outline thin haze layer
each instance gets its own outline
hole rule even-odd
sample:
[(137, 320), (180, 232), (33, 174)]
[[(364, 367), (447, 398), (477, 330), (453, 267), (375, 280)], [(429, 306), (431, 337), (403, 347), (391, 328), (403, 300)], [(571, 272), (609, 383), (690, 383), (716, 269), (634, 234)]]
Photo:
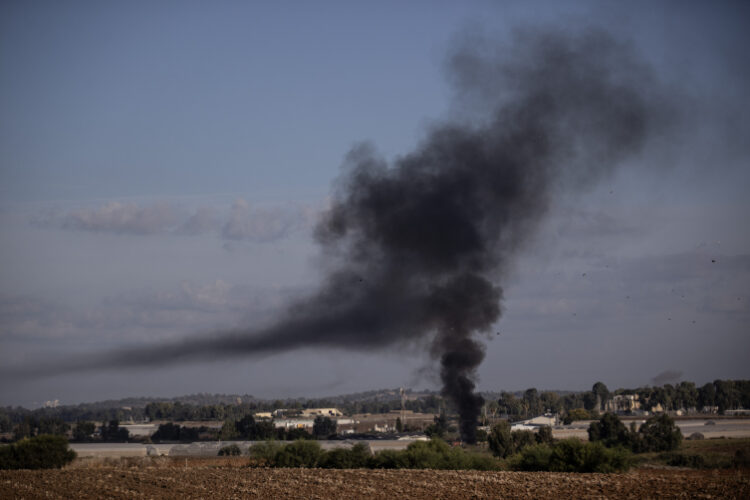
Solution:
[(672, 115), (652, 77), (628, 46), (597, 30), (573, 35), (557, 31), (524, 30), (508, 48), (477, 40), (461, 42), (449, 59), (450, 75), (462, 104), (481, 111), (473, 118), (434, 127), (415, 151), (389, 165), (367, 146), (355, 147), (346, 158), (346, 172), (334, 193), (332, 207), (317, 226), (316, 235), (332, 265), (318, 292), (293, 304), (271, 327), (225, 332), (150, 349), (132, 349), (105, 354), (93, 363), (68, 362), (50, 367), (47, 373), (83, 369), (152, 365), (239, 355), (260, 355), (306, 347), (361, 349), (380, 348), (417, 340), (430, 342), (432, 356), (439, 361), (444, 394), (458, 407), (462, 439), (473, 443), (482, 398), (475, 393), (476, 371), (485, 354), (480, 334), (488, 332), (501, 315), (502, 288), (498, 285), (511, 256), (518, 250), (546, 212), (557, 189), (584, 188), (612, 170), (618, 163), (641, 150), (650, 134), (662, 131)]

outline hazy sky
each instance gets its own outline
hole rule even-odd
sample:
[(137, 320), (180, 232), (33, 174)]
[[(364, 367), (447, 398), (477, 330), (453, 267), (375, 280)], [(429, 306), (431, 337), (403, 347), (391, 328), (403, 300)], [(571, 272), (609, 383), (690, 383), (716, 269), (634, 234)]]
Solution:
[[(750, 378), (750, 52), (750, 9), (746, 2), (224, 2), (3, 2), (0, 6), (0, 362), (7, 367), (43, 365), (46, 360), (170, 340), (266, 322), (289, 301), (316, 286), (323, 260), (310, 232), (326, 206), (347, 151), (364, 140), (390, 160), (411, 152), (430, 125), (461, 113), (446, 78), (445, 55), (459, 36), (480, 32), (502, 41), (510, 39), (515, 28), (531, 25), (573, 30), (594, 25), (632, 43), (684, 105), (681, 130), (584, 195), (560, 196), (535, 239), (523, 249), (504, 284), (503, 314), (479, 372), (479, 389), (586, 389), (599, 379), (612, 389), (687, 379), (700, 383), (719, 378)], [(25, 381), (0, 380), (0, 404), (33, 405), (52, 398), (67, 403), (140, 395), (167, 396), (198, 392), (247, 393), (262, 397), (322, 395), (398, 386), (438, 388), (433, 362), (417, 348), (368, 352), (301, 350), (262, 359), (236, 359), (132, 370), (109, 370)]]

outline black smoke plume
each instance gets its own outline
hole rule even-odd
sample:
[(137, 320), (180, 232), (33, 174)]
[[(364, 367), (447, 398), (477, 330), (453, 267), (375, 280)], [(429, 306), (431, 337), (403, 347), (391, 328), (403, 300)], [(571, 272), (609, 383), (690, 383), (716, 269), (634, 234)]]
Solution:
[(93, 363), (70, 362), (50, 370), (157, 365), (191, 359), (212, 359), (236, 355), (260, 355), (306, 347), (331, 347), (364, 350), (420, 341), (429, 341), (431, 354), (439, 362), (444, 394), (458, 407), (462, 440), (473, 442), (482, 399), (475, 391), (478, 367), (484, 356), (482, 338), (501, 317), (502, 288), (498, 285), (510, 260), (544, 216), (556, 192), (589, 186), (624, 160), (640, 151), (650, 135), (662, 129), (668, 114), (650, 73), (629, 47), (596, 30), (574, 35), (558, 32), (528, 30), (518, 33), (513, 44), (504, 47), (475, 40), (462, 42), (449, 59), (449, 75), (455, 87), (463, 118), (433, 127), (414, 151), (389, 164), (367, 146), (355, 147), (345, 159), (346, 169), (335, 190), (331, 207), (317, 226), (316, 237), (329, 261), (329, 272), (318, 292), (291, 305), (277, 322), (266, 328), (230, 331), (153, 348), (139, 348), (109, 353)]

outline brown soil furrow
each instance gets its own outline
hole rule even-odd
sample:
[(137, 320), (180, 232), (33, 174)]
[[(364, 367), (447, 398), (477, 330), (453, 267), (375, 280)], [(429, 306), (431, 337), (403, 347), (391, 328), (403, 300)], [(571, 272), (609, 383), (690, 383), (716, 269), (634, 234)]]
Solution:
[(746, 470), (709, 471), (640, 469), (626, 474), (586, 474), (405, 470), (256, 469), (224, 464), (219, 466), (121, 468), (113, 467), (82, 468), (42, 471), (0, 471), (0, 498), (111, 498), (115, 499), (172, 498), (333, 498), (434, 498), (439, 499), (515, 497), (520, 498), (750, 498), (750, 474)]

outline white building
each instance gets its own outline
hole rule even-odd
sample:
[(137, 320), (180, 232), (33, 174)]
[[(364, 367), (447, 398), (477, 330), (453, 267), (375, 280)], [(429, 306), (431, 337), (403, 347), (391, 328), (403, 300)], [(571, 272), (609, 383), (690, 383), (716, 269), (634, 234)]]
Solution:
[(301, 417), (310, 417), (321, 416), (336, 417), (343, 416), (342, 412), (335, 408), (310, 408), (301, 410)]

